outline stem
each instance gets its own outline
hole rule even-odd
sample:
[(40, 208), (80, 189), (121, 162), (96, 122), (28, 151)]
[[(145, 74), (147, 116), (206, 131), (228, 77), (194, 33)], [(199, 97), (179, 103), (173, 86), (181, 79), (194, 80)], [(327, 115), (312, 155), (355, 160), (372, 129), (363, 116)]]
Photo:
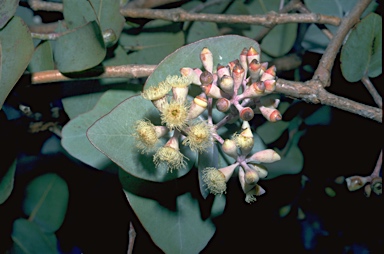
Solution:
[(129, 235), (129, 241), (127, 254), (131, 254), (133, 253), (133, 249), (136, 236), (136, 232), (133, 226), (132, 222), (130, 222)]
[(357, 3), (350, 13), (342, 19), (341, 23), (336, 33), (328, 45), (321, 59), (313, 77), (313, 79), (321, 81), (323, 87), (329, 86), (330, 82), (330, 76), (333, 66), (335, 59), (344, 40), (349, 31), (360, 19), (360, 17), (363, 12), (371, 2), (373, 0), (362, 0), (357, 2)]
[(371, 95), (375, 102), (378, 106), (380, 108), (382, 108), (382, 98), (377, 91), (371, 82), (368, 76), (366, 74), (361, 80), (364, 85)]
[(375, 167), (371, 175), (371, 178), (379, 177), (380, 175), (381, 170), (382, 166), (383, 152), (381, 149), (380, 154)]

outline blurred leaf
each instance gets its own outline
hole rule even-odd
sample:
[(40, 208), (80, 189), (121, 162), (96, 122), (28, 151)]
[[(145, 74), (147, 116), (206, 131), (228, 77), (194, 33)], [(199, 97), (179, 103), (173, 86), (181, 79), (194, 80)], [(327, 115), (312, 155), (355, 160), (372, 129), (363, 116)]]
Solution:
[(117, 42), (123, 28), (125, 22), (125, 18), (120, 14), (120, 0), (112, 0), (107, 1), (99, 0), (67, 0), (63, 2), (64, 9), (63, 12), (64, 18), (70, 29), (74, 29), (92, 21), (96, 21), (100, 26), (101, 31), (103, 32), (107, 29), (112, 29), (116, 36), (116, 40), (112, 44)]
[[(94, 146), (102, 152), (118, 165), (129, 173), (139, 178), (159, 182), (171, 180), (182, 176), (187, 173), (195, 162), (196, 154), (191, 152), (189, 148), (181, 145), (180, 150), (189, 160), (186, 160), (187, 166), (181, 169), (170, 172), (164, 167), (156, 168), (152, 158), (154, 153), (146, 154), (141, 154), (138, 148), (136, 148), (136, 140), (133, 136), (135, 130), (134, 125), (137, 120), (148, 119), (152, 121), (155, 125), (160, 123), (160, 116), (157, 110), (151, 102), (139, 95), (129, 98), (121, 103), (109, 113), (97, 121), (88, 129), (87, 134), (88, 138)], [(157, 147), (164, 145), (167, 140), (163, 137), (160, 141)]]
[(52, 173), (49, 173), (38, 177), (31, 181), (27, 187), (23, 207), (24, 213), (28, 216), (30, 221), (34, 222), (39, 226), (43, 232), (53, 233), (59, 229), (65, 217), (69, 197), (69, 193), (67, 185), (65, 181), (57, 175)]
[(130, 64), (157, 64), (165, 57), (184, 44), (184, 35), (180, 28), (180, 24), (159, 20), (155, 20), (147, 23), (142, 30), (138, 32), (137, 29), (131, 29), (122, 34), (119, 40), (119, 43), (125, 50), (130, 51), (128, 54)]
[(283, 218), (284, 217), (285, 217), (290, 213), (292, 206), (290, 205), (286, 205), (282, 207), (279, 210), (279, 216)]
[(19, 0), (0, 0), (0, 29), (2, 29), (13, 16), (14, 15), (19, 4)]
[(186, 41), (187, 43), (191, 43), (205, 38), (217, 36), (221, 33), (220, 32), (218, 28), (216, 23), (210, 22), (199, 22), (197, 21), (192, 23), (191, 27), (187, 31), (187, 36)]
[(265, 165), (268, 171), (268, 175), (266, 179), (271, 179), (277, 177), (281, 175), (292, 174), (296, 174), (302, 171), (304, 160), (303, 154), (297, 145), (292, 145), (285, 156), (282, 156), (281, 160), (273, 163), (267, 164)]
[[(257, 133), (267, 145), (277, 140), (289, 126), (289, 122), (284, 121), (270, 122), (268, 121), (263, 124), (258, 127), (257, 127), (256, 131)], [(283, 102), (279, 105), (278, 109), (282, 115), (283, 115), (286, 110), (289, 106), (289, 102)]]
[(4, 203), (8, 198), (12, 192), (14, 184), (14, 177), (16, 169), (16, 159), (11, 166), (9, 168), (5, 174), (1, 179), (0, 177), (0, 205)]
[(358, 82), (364, 75), (368, 75), (370, 77), (376, 77), (382, 73), (382, 19), (379, 15), (372, 13), (359, 22), (349, 35), (347, 40), (341, 51), (341, 69), (344, 77), (350, 82)]
[(330, 197), (335, 197), (336, 196), (336, 192), (330, 187), (326, 187), (324, 190), (326, 194)]
[(161, 248), (164, 253), (192, 253), (190, 254), (199, 253), (206, 245), (215, 232), (215, 227), (210, 218), (203, 220), (201, 216), (199, 203), (190, 193), (184, 191), (186, 184), (182, 184), (177, 181), (173, 181), (165, 183), (159, 183), (152, 185), (142, 183), (138, 188), (141, 193), (135, 193), (128, 189), (132, 189), (132, 185), (137, 185), (136, 179), (130, 179), (129, 175), (123, 171), (120, 177), (126, 196), (129, 202), (144, 228), (150, 235), (155, 244)]
[[(297, 28), (298, 26), (295, 22), (290, 24), (278, 25), (273, 28), (264, 38), (261, 43), (261, 52), (265, 52), (271, 56), (276, 57), (282, 56), (289, 52), (293, 46), (296, 39), (297, 33)], [(247, 5), (247, 9), (248, 9), (251, 15), (262, 15), (266, 14), (271, 11), (279, 12), (280, 0), (262, 0), (260, 1), (252, 1)], [(252, 25), (249, 30), (244, 30), (243, 34), (248, 37), (255, 39), (256, 35), (265, 27), (261, 26)]]
[(205, 47), (209, 48), (213, 55), (214, 67), (218, 64), (226, 65), (229, 62), (238, 58), (243, 48), (248, 48), (252, 45), (257, 51), (261, 52), (258, 43), (251, 39), (235, 35), (228, 35), (226, 36), (219, 36), (201, 40), (191, 44), (189, 44), (178, 49), (173, 53), (168, 56), (160, 63), (152, 74), (147, 79), (144, 89), (148, 87), (153, 86), (164, 80), (167, 75), (180, 75), (179, 69), (184, 67), (199, 68), (203, 66), (200, 60), (200, 52)]
[(99, 92), (95, 93), (90, 93), (73, 96), (64, 98), (62, 100), (65, 112), (66, 112), (70, 119), (72, 119), (76, 117), (93, 109), (96, 104), (104, 93), (105, 92)]
[(66, 34), (61, 36), (56, 40), (54, 50), (54, 55), (58, 70), (63, 73), (78, 72), (88, 69), (100, 64), (106, 55), (106, 51), (100, 29), (95, 21), (93, 21), (83, 26), (71, 31)]
[[(132, 90), (110, 90), (104, 93), (103, 95), (92, 110), (73, 119), (65, 125), (62, 131), (62, 135), (61, 144), (72, 156), (93, 167), (101, 170), (112, 164), (111, 160), (93, 146), (89, 141), (86, 135), (87, 129), (98, 119), (112, 110), (116, 106), (124, 100), (136, 94), (142, 86), (131, 86)], [(83, 103), (82, 98), (75, 101), (73, 106), (80, 105), (76, 102)], [(67, 100), (64, 105), (69, 103)]]
[(304, 123), (310, 126), (317, 125), (329, 125), (331, 121), (331, 107), (327, 106), (321, 106), (321, 107), (309, 116), (304, 119)]
[(12, 239), (14, 243), (11, 253), (20, 254), (32, 254), (51, 253), (49, 254), (59, 253), (57, 246), (57, 240), (55, 235), (51, 233), (43, 233), (39, 227), (34, 223), (23, 218), (19, 218), (13, 223)]
[[(24, 23), (26, 23), (29, 27), (34, 25), (38, 24), (39, 20), (39, 18), (35, 18), (33, 10), (29, 8), (21, 6), (18, 6), (15, 13), (15, 16), (18, 16), (23, 19)], [(0, 1), (1, 3), (1, 0)]]
[(9, 93), (21, 76), (26, 68), (32, 56), (34, 48), (30, 32), (28, 28), (20, 17), (14, 16), (7, 24), (7, 25), (0, 30), (0, 51), (1, 49), (0, 58), (1, 61), (0, 66), (0, 110)]
[[(357, 4), (358, 0), (326, 0), (322, 1), (314, 0), (305, 0), (304, 2), (308, 8), (311, 12), (339, 17), (341, 18), (351, 11), (353, 7)], [(302, 45), (305, 49), (310, 51), (322, 54), (330, 41), (324, 34), (315, 24), (311, 24), (306, 32), (303, 40)], [(369, 13), (375, 10), (378, 4), (373, 0), (364, 12), (361, 17), (365, 17)], [(326, 24), (326, 28), (334, 35), (337, 31), (338, 27)]]
[[(103, 66), (112, 66), (125, 65), (129, 64), (129, 58), (126, 52), (121, 45), (118, 45), (113, 52), (113, 56), (104, 60), (102, 63)], [(127, 78), (106, 78), (102, 79), (99, 79), (99, 83), (103, 85), (109, 85), (113, 84), (124, 83), (126, 87), (127, 85), (131, 86), (131, 84), (128, 84), (128, 82)], [(142, 85), (141, 88), (142, 90)]]
[(29, 64), (28, 68), (31, 73), (36, 72), (48, 70), (52, 70), (54, 69), (54, 65), (52, 49), (51, 45), (49, 41), (44, 41), (38, 45), (35, 50), (31, 60)]

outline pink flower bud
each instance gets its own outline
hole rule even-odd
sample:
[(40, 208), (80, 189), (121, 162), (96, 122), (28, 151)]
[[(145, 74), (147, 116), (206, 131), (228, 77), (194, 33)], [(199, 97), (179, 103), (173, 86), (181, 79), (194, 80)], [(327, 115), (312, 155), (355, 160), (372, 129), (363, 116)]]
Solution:
[(203, 65), (206, 71), (213, 73), (213, 57), (212, 53), (209, 49), (205, 47), (201, 52), (200, 54), (200, 58)]
[(275, 122), (281, 120), (282, 118), (281, 114), (280, 113), (277, 109), (261, 106), (260, 105), (259, 109), (262, 114), (267, 120), (271, 122)]
[(263, 82), (265, 86), (265, 93), (271, 93), (275, 91), (276, 85), (276, 80), (266, 80)]
[(224, 112), (228, 111), (231, 105), (231, 103), (228, 99), (224, 98), (219, 98), (221, 99), (218, 99), (216, 103), (216, 107), (220, 112)]
[(241, 95), (241, 99), (246, 98), (251, 98), (260, 97), (264, 92), (266, 88), (263, 82), (258, 81), (253, 83), (245, 89), (245, 90)]
[(248, 64), (252, 62), (255, 58), (259, 63), (260, 61), (260, 55), (256, 50), (255, 48), (251, 47), (250, 47), (247, 53), (247, 58)]
[(236, 159), (238, 155), (237, 150), (236, 142), (235, 141), (230, 139), (226, 139), (222, 145), (222, 148), (223, 152), (232, 157)]
[(261, 64), (255, 59), (253, 59), (249, 65), (248, 69), (251, 80), (251, 82), (255, 82), (258, 81), (261, 75)]
[(212, 74), (213, 73), (211, 73), (207, 71), (203, 71), (205, 72), (202, 72), (200, 76), (200, 80), (201, 84), (206, 86), (207, 85), (212, 84), (214, 80), (214, 78)]
[(268, 80), (275, 79), (276, 75), (276, 68), (274, 65), (272, 66), (265, 71), (262, 75), (261, 79), (259, 80), (263, 81)]
[(180, 69), (180, 71), (181, 75), (188, 78), (192, 83), (197, 85), (201, 85), (200, 78), (200, 76), (202, 72), (200, 69), (193, 69), (188, 67), (184, 67)]
[(230, 76), (230, 73), (229, 68), (221, 65), (218, 65), (217, 68), (217, 74), (219, 79), (220, 79), (225, 75)]
[(367, 179), (366, 177), (358, 176), (352, 176), (345, 179), (349, 191), (355, 191), (361, 188), (367, 183)]
[(234, 82), (232, 77), (228, 75), (224, 75), (220, 80), (220, 88), (225, 92), (229, 94), (233, 94), (234, 90)]
[(207, 101), (205, 94), (204, 93), (200, 95), (195, 97), (192, 102), (188, 113), (187, 119), (190, 120), (195, 118), (202, 114), (207, 107), (208, 104)]
[(246, 159), (247, 162), (252, 163), (261, 163), (259, 162), (267, 163), (271, 163), (280, 160), (281, 158), (278, 153), (271, 149), (267, 149), (255, 153)]
[(220, 88), (213, 84), (210, 84), (206, 86), (202, 86), (202, 88), (205, 93), (208, 97), (214, 98), (216, 99), (223, 98), (224, 93)]
[(234, 82), (234, 90), (236, 94), (238, 90), (242, 84), (244, 80), (244, 76), (245, 72), (241, 65), (237, 63), (234, 67), (233, 70), (232, 75)]
[(249, 107), (246, 107), (241, 110), (239, 115), (242, 120), (245, 121), (250, 121), (252, 118), (253, 120), (254, 114), (253, 110)]

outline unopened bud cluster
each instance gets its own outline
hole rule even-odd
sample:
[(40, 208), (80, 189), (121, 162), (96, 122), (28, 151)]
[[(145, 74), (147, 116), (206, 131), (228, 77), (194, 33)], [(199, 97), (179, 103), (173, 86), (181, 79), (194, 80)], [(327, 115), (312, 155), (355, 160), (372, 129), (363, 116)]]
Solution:
[[(180, 152), (179, 145), (189, 146), (192, 151), (203, 153), (215, 141), (219, 142), (224, 153), (230, 156), (235, 160), (233, 164), (219, 169), (212, 167), (205, 168), (202, 173), (202, 179), (208, 190), (214, 195), (226, 193), (226, 184), (234, 172), (238, 172), (239, 181), (246, 196), (245, 201), (250, 203), (256, 200), (255, 196), (261, 195), (266, 192), (258, 183), (260, 179), (265, 178), (268, 173), (266, 169), (262, 164), (274, 162), (280, 159), (279, 155), (271, 149), (251, 153), (254, 146), (254, 138), (249, 122), (257, 114), (261, 114), (269, 121), (274, 122), (282, 119), (281, 115), (277, 108), (280, 100), (263, 97), (274, 92), (276, 85), (276, 70), (275, 66), (268, 67), (268, 63), (260, 63), (260, 53), (251, 47), (242, 49), (239, 59), (229, 62), (226, 66), (218, 64), (214, 69), (213, 56), (209, 48), (203, 48), (200, 54), (200, 59), (204, 69), (185, 67), (180, 69), (181, 76), (169, 76), (157, 85), (144, 90), (142, 96), (146, 99), (150, 100), (160, 113), (161, 126), (157, 126), (146, 120), (141, 120), (136, 122), (134, 135), (137, 141), (137, 146), (143, 154), (156, 150), (153, 159), (156, 166), (163, 164), (171, 171), (185, 166), (187, 158)], [(232, 139), (223, 139), (216, 130), (228, 123), (232, 123), (240, 118), (243, 123), (240, 131), (233, 134)], [(218, 111), (228, 113), (219, 123), (213, 123), (212, 116), (212, 109), (214, 105)], [(201, 93), (192, 99), (187, 98), (190, 84), (198, 85), (201, 89)], [(159, 138), (169, 138), (165, 145), (159, 148), (157, 146)], [(208, 109), (208, 114), (201, 114)]]
[(376, 194), (377, 195), (381, 195), (382, 193), (382, 178), (378, 176), (374, 177), (368, 176), (362, 177), (364, 176), (352, 176), (345, 179), (346, 184), (349, 191), (355, 191), (360, 189), (364, 187), (364, 193), (366, 197), (370, 196), (372, 192)]

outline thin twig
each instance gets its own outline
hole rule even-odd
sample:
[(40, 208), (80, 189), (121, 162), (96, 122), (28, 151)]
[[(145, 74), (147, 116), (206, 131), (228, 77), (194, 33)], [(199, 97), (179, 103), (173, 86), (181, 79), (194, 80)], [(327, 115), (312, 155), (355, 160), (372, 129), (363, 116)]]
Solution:
[(36, 11), (50, 11), (63, 12), (63, 4), (59, 3), (49, 2), (38, 0), (28, 0), (28, 3), (33, 10)]
[(221, 23), (231, 23), (256, 24), (266, 26), (271, 26), (279, 24), (292, 23), (310, 23), (331, 24), (337, 26), (341, 23), (339, 17), (317, 14), (278, 14), (273, 12), (263, 15), (238, 15), (218, 14), (196, 13), (189, 13), (180, 8), (163, 10), (141, 9), (130, 9), (122, 8), (120, 11), (123, 16), (133, 18), (161, 19), (175, 22), (194, 21), (199, 21)]
[(133, 249), (136, 236), (136, 232), (133, 226), (132, 222), (130, 222), (129, 237), (129, 241), (127, 254), (131, 254), (133, 253)]
[(382, 108), (382, 98), (375, 88), (367, 75), (365, 75), (361, 80), (364, 85), (371, 95), (375, 102), (378, 106), (380, 108)]
[[(278, 13), (282, 14), (283, 13), (287, 13), (298, 8), (301, 3), (300, 0), (291, 0), (289, 3), (282, 8), (280, 9)], [(274, 25), (269, 27), (265, 27), (255, 36), (254, 40), (258, 41), (259, 42), (276, 26)]]
[(371, 175), (371, 178), (379, 177), (380, 176), (380, 172), (382, 168), (383, 151), (382, 149), (380, 152), (380, 154), (375, 167)]
[(362, 0), (357, 2), (357, 3), (350, 13), (342, 19), (341, 23), (336, 33), (328, 45), (323, 55), (322, 56), (318, 66), (312, 79), (317, 79), (321, 81), (323, 87), (329, 86), (330, 82), (330, 77), (333, 66), (335, 59), (344, 40), (350, 29), (360, 20), (360, 16), (370, 3), (373, 0)]
[(338, 96), (328, 92), (323, 88), (321, 83), (317, 80), (312, 80), (305, 82), (300, 82), (290, 81), (282, 79), (277, 79), (276, 92), (281, 93), (294, 98), (301, 99), (307, 102), (326, 105), (341, 109), (345, 111), (353, 113), (376, 121), (382, 123), (382, 111), (381, 109), (362, 104), (343, 97)]
[(66, 76), (61, 73), (57, 70), (52, 70), (39, 72), (30, 74), (31, 84), (39, 84), (56, 82), (63, 81), (71, 81), (81, 79), (90, 79), (113, 78), (134, 78), (147, 77), (153, 72), (157, 65), (122, 65), (120, 66), (109, 66), (101, 68), (94, 68), (81, 73), (73, 74), (70, 76)]

